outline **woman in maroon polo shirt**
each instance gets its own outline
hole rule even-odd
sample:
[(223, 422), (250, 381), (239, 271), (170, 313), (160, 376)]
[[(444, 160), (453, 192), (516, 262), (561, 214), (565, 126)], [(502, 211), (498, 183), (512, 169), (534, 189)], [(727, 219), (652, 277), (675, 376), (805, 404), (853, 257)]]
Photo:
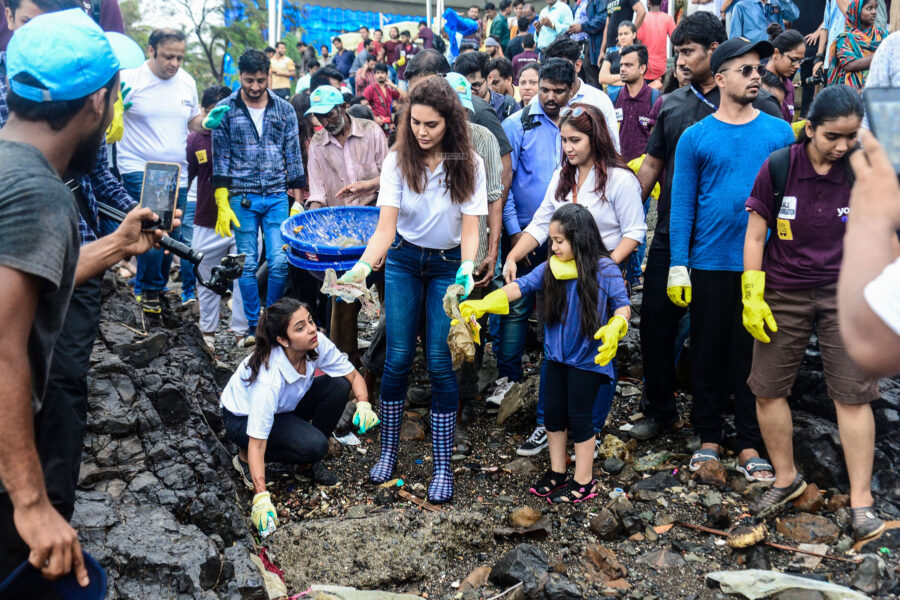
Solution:
[(793, 79), (794, 75), (800, 67), (801, 62), (805, 55), (806, 47), (803, 36), (797, 31), (792, 29), (784, 30), (777, 24), (770, 24), (767, 30), (770, 36), (770, 40), (774, 48), (774, 53), (766, 65), (766, 69), (778, 77), (782, 82), (785, 88), (784, 99), (781, 104), (782, 113), (786, 121), (790, 123), (794, 121), (794, 90)]
[(807, 485), (794, 465), (791, 415), (787, 400), (813, 330), (817, 332), (829, 397), (833, 399), (849, 478), (853, 534), (858, 540), (872, 537), (884, 530), (884, 523), (876, 516), (871, 489), (875, 428), (870, 402), (879, 397), (877, 381), (864, 376), (845, 351), (838, 325), (836, 290), (842, 256), (852, 178), (847, 156), (856, 141), (864, 110), (858, 93), (846, 85), (836, 85), (819, 92), (809, 109), (807, 126), (796, 144), (772, 154), (761, 169), (746, 205), (749, 216), (744, 250), (743, 297), (743, 324), (756, 340), (748, 385), (756, 396), (759, 425), (777, 478), (772, 486), (751, 509), (762, 517), (773, 514), (803, 492)]

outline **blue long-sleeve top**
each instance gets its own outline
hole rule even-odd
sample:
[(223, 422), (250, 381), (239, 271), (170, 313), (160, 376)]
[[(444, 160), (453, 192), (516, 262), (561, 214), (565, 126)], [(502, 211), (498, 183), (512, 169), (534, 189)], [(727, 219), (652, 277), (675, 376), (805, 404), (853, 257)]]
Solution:
[(512, 147), (510, 156), (513, 174), (511, 189), (503, 214), (504, 227), (508, 235), (519, 233), (530, 223), (533, 216), (543, 200), (548, 185), (556, 169), (560, 165), (561, 145), (559, 128), (544, 112), (539, 102), (535, 102), (527, 107), (530, 118), (537, 126), (525, 132), (522, 122), (522, 110), (514, 113), (504, 120), (502, 125)]
[(799, 17), (800, 12), (798, 7), (790, 0), (769, 0), (768, 4), (757, 0), (739, 0), (733, 7), (731, 27), (729, 33), (730, 38), (742, 36), (748, 39), (752, 42), (756, 42), (770, 39), (766, 31), (769, 24), (776, 23), (783, 27), (785, 21), (792, 21)]
[[(795, 139), (791, 127), (784, 120), (759, 112), (753, 120), (743, 125), (729, 125), (711, 115), (690, 127), (683, 133), (676, 148), (671, 200), (670, 232), (671, 266), (685, 266), (702, 270), (723, 271), (743, 271), (743, 247), (748, 217), (744, 206), (761, 166), (774, 150), (790, 145)], [(736, 155), (735, 144), (738, 140), (740, 148)]]

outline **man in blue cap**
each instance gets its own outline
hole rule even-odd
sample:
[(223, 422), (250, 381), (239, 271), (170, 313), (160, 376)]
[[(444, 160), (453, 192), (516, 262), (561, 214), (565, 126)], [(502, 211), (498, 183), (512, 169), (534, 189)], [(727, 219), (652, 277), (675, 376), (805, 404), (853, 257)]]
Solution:
[(93, 167), (105, 131), (111, 121), (119, 70), (140, 64), (144, 58), (138, 46), (119, 33), (105, 34), (80, 8), (38, 16), (19, 29), (8, 46), (5, 64), (10, 88), (7, 98), (10, 118), (0, 134), (0, 241), (0, 317), (6, 325), (0, 331), (0, 375), (7, 390), (0, 406), (0, 484), (0, 582), (26, 558), (48, 578), (57, 578), (73, 570), (81, 586), (89, 583), (76, 533), (49, 500), (41, 459), (43, 447), (56, 441), (48, 436), (34, 437), (44, 419), (57, 418), (42, 406), (54, 346), (63, 323), (73, 288), (124, 258), (144, 252), (161, 238), (162, 232), (142, 232), (142, 220), (157, 218), (149, 209), (134, 209), (115, 233), (78, 248), (78, 213), (86, 213), (60, 177), (88, 173)]

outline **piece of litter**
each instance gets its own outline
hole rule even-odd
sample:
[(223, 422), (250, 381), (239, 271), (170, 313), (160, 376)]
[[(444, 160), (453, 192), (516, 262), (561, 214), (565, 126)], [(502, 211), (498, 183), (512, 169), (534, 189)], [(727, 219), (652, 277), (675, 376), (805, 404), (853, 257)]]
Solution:
[(632, 430), (634, 426), (630, 423), (627, 423), (622, 425), (617, 428), (621, 431), (627, 431), (625, 432)]
[(336, 433), (332, 434), (335, 439), (339, 442), (344, 445), (353, 446), (357, 446), (361, 443), (358, 437), (352, 432), (348, 432), (346, 435), (340, 436), (336, 435)]
[(358, 453), (365, 455), (367, 452), (367, 448), (360, 446), (359, 445), (356, 449)]
[(334, 269), (326, 269), (324, 279), (320, 292), (326, 295), (334, 297), (348, 303), (352, 303), (359, 299), (363, 311), (370, 319), (378, 319), (381, 309), (375, 285), (366, 290), (364, 283), (339, 283)]

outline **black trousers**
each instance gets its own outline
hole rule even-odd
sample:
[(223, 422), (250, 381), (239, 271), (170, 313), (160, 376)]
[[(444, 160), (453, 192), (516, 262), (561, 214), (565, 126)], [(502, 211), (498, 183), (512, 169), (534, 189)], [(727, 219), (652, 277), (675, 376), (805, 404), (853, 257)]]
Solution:
[(729, 397), (733, 393), (738, 449), (764, 449), (756, 414), (756, 399), (747, 384), (752, 362), (753, 338), (742, 325), (741, 272), (692, 270), (690, 275), (693, 289), (691, 308), (691, 340), (693, 403), (691, 421), (702, 443), (721, 443), (723, 438), (723, 417)]
[(644, 364), (644, 385), (643, 412), (647, 415), (666, 421), (677, 417), (677, 408), (675, 402), (675, 345), (680, 321), (686, 312), (669, 301), (666, 291), (670, 260), (668, 235), (656, 233), (647, 256), (647, 264), (644, 274), (644, 285), (641, 311), (640, 332), (641, 347)]
[[(293, 412), (276, 414), (267, 442), (265, 454), (265, 462), (304, 465), (320, 461), (328, 452), (328, 440), (341, 416), (349, 399), (350, 383), (345, 377), (337, 378), (324, 375), (315, 378), (311, 387)], [(228, 438), (241, 449), (248, 449), (249, 439), (246, 432), (248, 417), (235, 415), (223, 407), (223, 418)]]
[[(49, 500), (65, 519), (70, 520), (74, 509), (75, 491), (79, 474), (87, 409), (87, 375), (90, 365), (90, 357), (98, 328), (101, 301), (100, 278), (95, 278), (74, 289), (59, 337), (54, 348), (50, 372), (41, 410), (34, 418), (36, 442)], [(13, 521), (13, 508), (8, 495), (0, 492), (0, 581), (27, 558), (29, 550), (16, 531)]]
[(593, 412), (594, 402), (601, 385), (609, 382), (609, 377), (603, 374), (574, 367), (554, 361), (544, 360), (544, 380), (542, 384), (545, 391), (544, 422), (547, 431), (554, 432), (567, 430), (575, 443), (581, 443), (594, 437)]

